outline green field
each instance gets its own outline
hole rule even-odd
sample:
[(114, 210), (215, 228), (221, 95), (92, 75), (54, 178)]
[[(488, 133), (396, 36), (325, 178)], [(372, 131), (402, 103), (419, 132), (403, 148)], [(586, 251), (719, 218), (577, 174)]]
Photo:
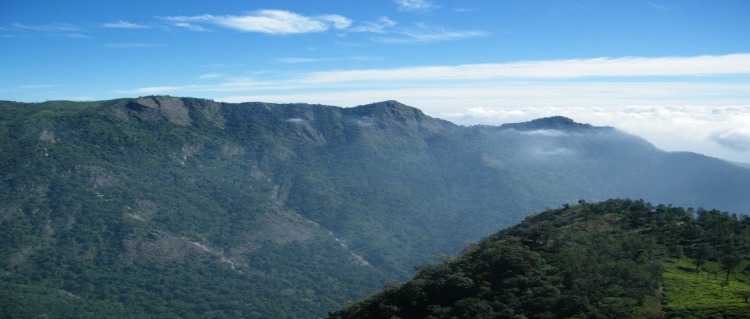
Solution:
[[(701, 271), (696, 273), (694, 261), (688, 258), (668, 260), (663, 264), (665, 268), (664, 277), (664, 294), (666, 307), (674, 314), (673, 318), (750, 318), (750, 303), (745, 302), (744, 293), (750, 294), (750, 276), (740, 270), (729, 275), (729, 283), (725, 285), (726, 272), (721, 270), (721, 263), (710, 261), (700, 267)], [(746, 261), (736, 268), (743, 271), (747, 265)]]

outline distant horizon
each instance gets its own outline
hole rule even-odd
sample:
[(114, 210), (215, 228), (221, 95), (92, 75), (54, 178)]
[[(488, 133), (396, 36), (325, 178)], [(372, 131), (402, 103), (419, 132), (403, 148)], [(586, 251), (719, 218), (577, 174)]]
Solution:
[(735, 162), (750, 163), (750, 44), (748, 40), (750, 1), (740, 0), (707, 1), (695, 0), (601, 1), (596, 0), (524, 1), (387, 0), (373, 1), (332, 0), (312, 3), (289, 0), (199, 2), (138, 0), (126, 2), (28, 0), (0, 2), (0, 68), (6, 76), (0, 78), (0, 99), (27, 102), (54, 100), (104, 100), (158, 94), (212, 99), (227, 102), (258, 101), (276, 103), (301, 102), (348, 107), (386, 100), (397, 100), (433, 116), (463, 125), (511, 123), (558, 114), (597, 126), (613, 126), (646, 139), (665, 151), (690, 151)]
[(727, 161), (731, 163), (740, 165), (744, 167), (750, 168), (750, 162), (737, 161), (686, 149), (666, 149), (655, 143), (646, 137), (642, 136), (635, 132), (628, 131), (618, 126), (604, 123), (596, 124), (587, 121), (583, 121), (569, 116), (557, 114), (546, 114), (541, 116), (524, 119), (520, 117), (513, 121), (486, 123), (462, 123), (437, 115), (429, 114), (422, 109), (399, 101), (390, 99), (386, 100), (376, 101), (350, 106), (343, 106), (323, 103), (299, 101), (297, 102), (278, 102), (258, 101), (230, 102), (191, 96), (177, 96), (165, 94), (167, 95), (146, 95), (135, 97), (127, 97), (99, 100), (83, 100), (79, 101), (71, 100), (51, 100), (36, 102), (10, 101), (10, 102), (27, 103), (64, 102), (98, 102), (121, 99), (135, 99), (156, 96), (163, 96), (177, 98), (189, 98), (211, 100), (222, 103), (236, 104), (247, 103), (293, 104), (323, 105), (332, 107), (351, 108), (392, 101), (406, 105), (420, 110), (428, 116), (450, 122), (456, 125), (468, 126), (479, 125), (487, 125), (500, 127), (504, 124), (509, 124), (527, 122), (538, 119), (554, 117), (564, 117), (572, 120), (576, 123), (583, 124), (589, 124), (598, 127), (611, 127), (620, 131), (640, 137), (652, 144), (659, 149), (666, 152), (687, 152), (694, 153)]

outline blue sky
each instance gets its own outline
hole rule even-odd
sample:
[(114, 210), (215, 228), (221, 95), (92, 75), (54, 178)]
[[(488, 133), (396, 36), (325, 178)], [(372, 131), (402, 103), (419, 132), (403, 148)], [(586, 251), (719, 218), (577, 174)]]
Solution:
[(668, 151), (686, 150), (750, 164), (750, 0), (661, 0), (639, 1), (567, 0), (546, 1), (510, 0), (393, 0), (371, 1), (346, 0), (292, 1), (78, 1), (0, 0), (0, 99), (32, 102), (58, 99), (93, 100), (160, 94), (199, 97), (232, 102), (250, 101), (323, 103), (345, 107), (392, 99), (420, 108), (427, 114), (461, 124), (499, 124), (561, 114), (581, 122), (613, 126), (643, 137)]

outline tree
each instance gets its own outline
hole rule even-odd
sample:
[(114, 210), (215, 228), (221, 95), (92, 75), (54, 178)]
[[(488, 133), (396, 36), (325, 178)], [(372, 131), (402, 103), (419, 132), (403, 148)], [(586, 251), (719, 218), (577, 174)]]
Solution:
[(696, 274), (698, 274), (700, 270), (700, 266), (702, 266), (710, 256), (712, 252), (712, 247), (708, 244), (704, 242), (695, 247), (694, 253), (694, 262), (696, 267), (695, 270)]
[(721, 261), (722, 269), (726, 271), (726, 275), (725, 282), (728, 286), (729, 282), (729, 277), (734, 268), (741, 263), (741, 257), (737, 253), (733, 246), (734, 245), (729, 245), (725, 250), (724, 256), (722, 256)]

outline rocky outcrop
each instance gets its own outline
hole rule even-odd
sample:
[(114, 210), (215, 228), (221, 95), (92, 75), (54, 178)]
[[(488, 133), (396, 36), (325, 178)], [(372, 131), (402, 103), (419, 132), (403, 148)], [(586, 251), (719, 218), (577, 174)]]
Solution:
[(177, 98), (165, 96), (152, 96), (137, 99), (131, 103), (131, 109), (139, 111), (138, 116), (145, 120), (154, 120), (163, 118), (172, 123), (185, 126), (190, 125), (192, 121), (191, 120), (188, 109), (180, 98)]

